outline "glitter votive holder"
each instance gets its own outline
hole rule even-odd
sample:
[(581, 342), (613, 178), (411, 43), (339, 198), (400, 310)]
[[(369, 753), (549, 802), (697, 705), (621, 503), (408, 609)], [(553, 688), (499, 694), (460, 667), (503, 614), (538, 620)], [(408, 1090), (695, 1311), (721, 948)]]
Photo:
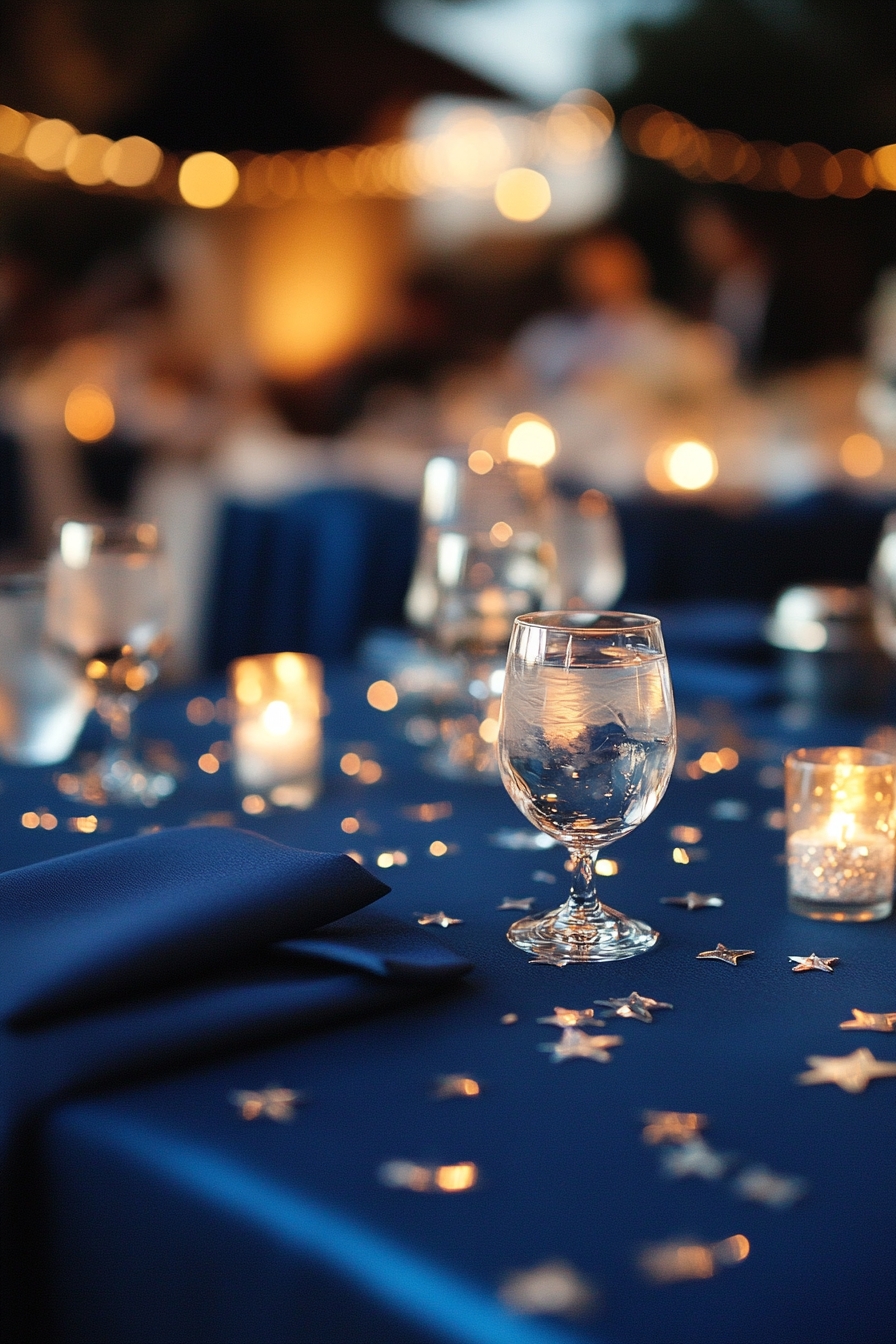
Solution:
[(791, 911), (810, 919), (857, 922), (884, 919), (891, 913), (896, 849), (896, 758), (884, 752), (852, 747), (798, 749), (785, 759), (787, 840), (788, 904)]
[(236, 712), (232, 732), (234, 773), (240, 786), (258, 793), (276, 805), (301, 809), (311, 807), (321, 792), (323, 673), (321, 661), (310, 655), (288, 652), (236, 659), (228, 668), (230, 696)]

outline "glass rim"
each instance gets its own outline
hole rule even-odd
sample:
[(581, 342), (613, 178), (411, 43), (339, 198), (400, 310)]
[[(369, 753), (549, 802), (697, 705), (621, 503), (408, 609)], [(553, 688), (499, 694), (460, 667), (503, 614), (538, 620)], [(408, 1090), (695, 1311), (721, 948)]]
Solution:
[(832, 746), (834, 747), (799, 748), (787, 754), (784, 759), (785, 769), (798, 770), (806, 770), (816, 768), (833, 768), (839, 765), (848, 765), (860, 769), (873, 769), (896, 765), (896, 755), (876, 749), (851, 746)]
[[(660, 618), (640, 613), (581, 609), (535, 612), (516, 616), (514, 624), (531, 628), (537, 628), (578, 635), (603, 635), (651, 630), (661, 626)], [(612, 618), (614, 622), (597, 626), (580, 623), (589, 619)]]

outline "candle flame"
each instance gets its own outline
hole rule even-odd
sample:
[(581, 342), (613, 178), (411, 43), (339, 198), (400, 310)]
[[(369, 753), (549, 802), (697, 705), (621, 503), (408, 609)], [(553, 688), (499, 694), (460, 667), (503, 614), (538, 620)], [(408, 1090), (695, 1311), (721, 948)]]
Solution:
[(854, 838), (856, 825), (856, 818), (854, 814), (840, 811), (833, 811), (830, 815), (827, 822), (828, 839), (839, 847), (843, 847)]
[(293, 717), (289, 706), (283, 700), (273, 700), (268, 705), (261, 716), (265, 729), (273, 735), (282, 736), (288, 733), (293, 723)]

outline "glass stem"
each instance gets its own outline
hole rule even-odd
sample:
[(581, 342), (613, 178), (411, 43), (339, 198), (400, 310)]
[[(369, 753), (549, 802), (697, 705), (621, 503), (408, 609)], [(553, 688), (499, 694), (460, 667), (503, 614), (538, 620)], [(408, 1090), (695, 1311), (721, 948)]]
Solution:
[(130, 743), (132, 726), (131, 722), (132, 696), (127, 693), (121, 695), (110, 694), (99, 696), (96, 706), (98, 715), (108, 727), (112, 736), (116, 741), (126, 744)]
[(602, 915), (614, 921), (617, 927), (617, 938), (626, 917), (601, 901), (598, 896), (595, 868), (599, 850), (589, 851), (580, 851), (570, 850), (573, 866), (570, 895), (565, 908), (566, 917), (572, 921), (589, 920)]
[(597, 851), (571, 851), (571, 857), (574, 864), (568, 906), (570, 915), (574, 917), (589, 917), (601, 908), (596, 888), (595, 864)]

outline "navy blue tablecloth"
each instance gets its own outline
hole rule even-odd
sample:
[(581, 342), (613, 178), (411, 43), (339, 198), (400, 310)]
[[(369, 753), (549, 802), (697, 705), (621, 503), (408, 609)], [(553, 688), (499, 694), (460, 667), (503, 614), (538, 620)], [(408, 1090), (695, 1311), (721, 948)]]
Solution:
[[(205, 1062), (69, 1101), (48, 1115), (31, 1157), (40, 1259), (33, 1265), (42, 1338), (93, 1344), (296, 1341), (302, 1344), (559, 1344), (560, 1340), (637, 1344), (885, 1344), (896, 1323), (891, 1251), (896, 1221), (896, 1180), (892, 1160), (896, 1081), (883, 1078), (860, 1095), (794, 1084), (809, 1054), (843, 1055), (863, 1045), (892, 1061), (896, 1036), (840, 1031), (852, 1009), (893, 1010), (894, 924), (812, 924), (786, 912), (782, 833), (765, 822), (782, 804), (773, 769), (786, 747), (811, 741), (859, 742), (869, 725), (847, 722), (789, 731), (770, 712), (741, 719), (741, 763), (734, 771), (675, 780), (655, 815), (612, 851), (621, 869), (604, 883), (607, 901), (661, 930), (658, 949), (634, 960), (592, 968), (533, 966), (503, 936), (515, 914), (495, 909), (505, 897), (536, 896), (536, 908), (557, 903), (565, 880), (562, 850), (503, 849), (489, 837), (528, 827), (499, 787), (445, 783), (426, 774), (397, 717), (370, 709), (357, 675), (329, 677), (328, 789), (314, 810), (252, 817), (252, 828), (310, 849), (354, 848), (372, 866), (380, 854), (406, 854), (384, 874), (394, 889), (379, 907), (402, 920), (441, 909), (464, 922), (434, 933), (476, 966), (466, 983), (436, 997), (270, 1044)], [(6, 769), (0, 804), (9, 867), (154, 825), (243, 819), (227, 766), (208, 777), (194, 763), (227, 728), (188, 724), (181, 695), (146, 705), (145, 731), (173, 742), (189, 769), (178, 793), (151, 814), (98, 810), (111, 829), (93, 836), (69, 831), (65, 819), (87, 810), (54, 792), (50, 772)], [(757, 1162), (810, 1183), (805, 1200), (781, 1211), (737, 1199), (731, 1181), (674, 1180), (662, 1175), (658, 1150), (643, 1145), (639, 1120), (643, 1108), (705, 1112), (711, 1145), (736, 1157), (732, 1173)], [(649, 1025), (610, 1018), (607, 1029), (624, 1037), (608, 1065), (578, 1059), (556, 1065), (537, 1046), (557, 1038), (557, 1028), (536, 1024), (557, 1005), (580, 1008), (633, 990), (675, 1004)], [(558, 1259), (576, 1268), (601, 1294), (600, 1310), (579, 1320), (510, 1315), (497, 1294), (506, 1274)], [(646, 1282), (636, 1266), (640, 1247), (680, 1235), (711, 1243), (736, 1234), (749, 1239), (749, 1257), (709, 1279), (662, 1286)], [(376, 1172), (390, 1158), (435, 1165), (474, 1162), (480, 1174), (476, 1188), (448, 1195), (385, 1187)], [(230, 1094), (274, 1083), (308, 1094), (292, 1121), (243, 1120)], [(735, 729), (713, 712), (687, 721), (692, 756)], [(482, 1081), (481, 1096), (433, 1100), (433, 1078), (458, 1072)], [(384, 767), (380, 781), (367, 785), (340, 773), (338, 761), (349, 750)], [(788, 957), (812, 952), (841, 959), (833, 974), (792, 974)], [(723, 895), (725, 906), (691, 912), (659, 902), (690, 890)], [(718, 942), (756, 952), (736, 968), (695, 957)], [(674, 862), (670, 827), (701, 828), (689, 865)], [(61, 820), (56, 829), (22, 829), (18, 817), (43, 805)], [(430, 823), (410, 818), (408, 806), (450, 801), (452, 813)]]

